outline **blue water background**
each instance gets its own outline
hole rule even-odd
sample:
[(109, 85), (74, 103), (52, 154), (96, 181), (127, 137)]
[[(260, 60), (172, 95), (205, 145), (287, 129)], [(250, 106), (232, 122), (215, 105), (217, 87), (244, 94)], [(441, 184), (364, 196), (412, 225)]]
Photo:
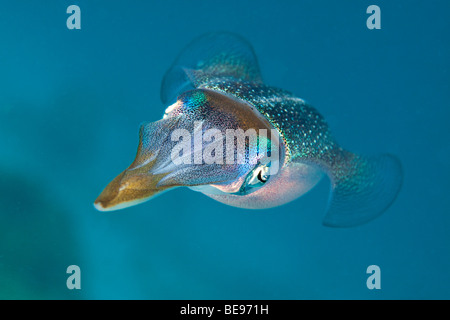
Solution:
[[(449, 1), (199, 1), (1, 1), (0, 15), (0, 298), (117, 299), (450, 299), (450, 169), (449, 18)], [(266, 83), (292, 91), (315, 106), (325, 116), (337, 140), (348, 150), (365, 154), (394, 153), (402, 160), (405, 175), (403, 187), (395, 203), (385, 214), (368, 224), (344, 230), (322, 226), (330, 182), (326, 179), (304, 197), (275, 209), (252, 211), (229, 207), (183, 187), (141, 205), (122, 211), (101, 214), (91, 205), (106, 184), (132, 162), (137, 148), (139, 123), (161, 119), (165, 107), (159, 97), (161, 79), (177, 54), (192, 39), (205, 32), (225, 30), (238, 33), (253, 43)], [(66, 289), (66, 267), (73, 264), (81, 266), (81, 290)], [(381, 30), (366, 29), (366, 7), (376, 3), (381, 9)], [(81, 7), (81, 30), (66, 29), (67, 7), (73, 3)], [(366, 268), (373, 263), (381, 268), (381, 290), (368, 290)]]

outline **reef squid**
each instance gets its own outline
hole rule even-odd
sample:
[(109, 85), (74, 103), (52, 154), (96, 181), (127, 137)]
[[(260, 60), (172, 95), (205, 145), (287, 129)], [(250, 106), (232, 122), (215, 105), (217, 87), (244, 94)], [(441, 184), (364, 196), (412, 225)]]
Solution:
[(192, 41), (178, 56), (163, 78), (161, 89), (161, 99), (166, 108), (161, 120), (143, 123), (140, 128), (138, 149), (135, 159), (129, 167), (108, 184), (95, 201), (94, 206), (101, 211), (117, 210), (141, 203), (175, 187), (188, 187), (224, 204), (241, 208), (260, 209), (277, 207), (297, 199), (316, 186), (324, 176), (328, 176), (330, 183), (330, 193), (323, 223), (328, 226), (339, 227), (355, 226), (369, 221), (383, 213), (394, 201), (400, 189), (402, 181), (402, 170), (400, 161), (392, 154), (365, 156), (350, 152), (341, 147), (333, 137), (323, 116), (311, 105), (289, 92), (264, 84), (253, 47), (240, 36), (225, 32), (206, 34)]

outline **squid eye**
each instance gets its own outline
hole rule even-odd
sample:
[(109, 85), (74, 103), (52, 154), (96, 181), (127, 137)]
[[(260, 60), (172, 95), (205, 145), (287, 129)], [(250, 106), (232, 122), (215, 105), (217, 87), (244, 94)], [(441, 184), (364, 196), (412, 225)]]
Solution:
[(241, 195), (246, 195), (253, 192), (257, 190), (265, 184), (268, 180), (270, 176), (269, 174), (270, 168), (270, 163), (263, 165), (259, 163), (258, 164), (255, 169), (252, 170), (247, 176), (238, 192), (234, 193)]

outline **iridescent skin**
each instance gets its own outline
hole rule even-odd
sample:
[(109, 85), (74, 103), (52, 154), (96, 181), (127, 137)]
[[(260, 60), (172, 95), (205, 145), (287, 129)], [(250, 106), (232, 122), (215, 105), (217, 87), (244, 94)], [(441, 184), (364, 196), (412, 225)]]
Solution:
[[(163, 102), (169, 105), (162, 120), (141, 126), (139, 150), (132, 165), (109, 184), (95, 202), (96, 208), (103, 211), (119, 209), (145, 201), (164, 191), (174, 187), (187, 186), (225, 204), (245, 208), (258, 209), (274, 207), (291, 201), (306, 193), (318, 183), (325, 173), (331, 180), (330, 202), (324, 224), (331, 226), (352, 226), (366, 222), (381, 214), (394, 200), (400, 188), (402, 179), (401, 165), (394, 156), (363, 157), (342, 149), (333, 138), (323, 117), (313, 107), (286, 91), (265, 85), (262, 81), (255, 55), (250, 45), (240, 37), (225, 33), (206, 35), (195, 40), (183, 51), (164, 77), (161, 94)], [(281, 170), (266, 179), (261, 178), (261, 172), (266, 172), (267, 154), (261, 153), (257, 159), (250, 159), (242, 164), (191, 164), (175, 165), (169, 156), (176, 144), (171, 138), (171, 133), (176, 129), (185, 129), (189, 132), (203, 131), (213, 127), (224, 134), (227, 129), (275, 129), (278, 137), (269, 141), (279, 149), (278, 163)], [(195, 150), (191, 156), (197, 157)]]

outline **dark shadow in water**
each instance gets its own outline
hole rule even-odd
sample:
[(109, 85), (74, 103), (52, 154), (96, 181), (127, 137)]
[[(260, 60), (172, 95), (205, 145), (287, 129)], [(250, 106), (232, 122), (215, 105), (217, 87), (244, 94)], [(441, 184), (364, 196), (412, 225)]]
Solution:
[(68, 218), (68, 211), (52, 203), (38, 186), (25, 178), (8, 172), (4, 169), (0, 169), (0, 299), (77, 299), (82, 298), (82, 290), (69, 290), (66, 285), (66, 281), (69, 275), (66, 271), (68, 266), (80, 261), (77, 247), (73, 235), (73, 231)]

